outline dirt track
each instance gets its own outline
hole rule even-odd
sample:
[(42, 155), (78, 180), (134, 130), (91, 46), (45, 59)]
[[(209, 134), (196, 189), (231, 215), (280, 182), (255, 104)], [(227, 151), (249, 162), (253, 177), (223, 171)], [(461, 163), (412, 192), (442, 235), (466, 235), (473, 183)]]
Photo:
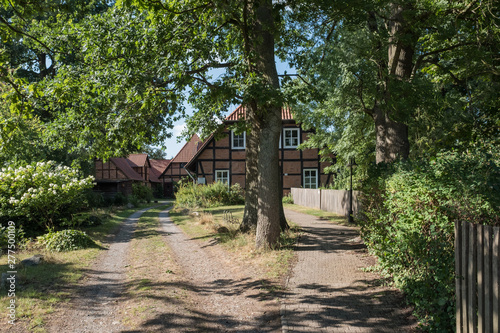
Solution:
[[(416, 325), (408, 309), (401, 305), (401, 295), (396, 291), (380, 285), (378, 275), (361, 270), (375, 263), (358, 238), (355, 229), (337, 225), (308, 215), (287, 211), (287, 218), (302, 226), (304, 234), (296, 248), (298, 261), (289, 278), (286, 291), (280, 295), (280, 300), (263, 288), (263, 281), (257, 279), (251, 267), (236, 263), (224, 250), (213, 241), (193, 239), (187, 236), (169, 219), (167, 210), (160, 213), (160, 227), (157, 231), (168, 250), (140, 251), (136, 248), (136, 257), (130, 256), (129, 245), (136, 222), (145, 209), (133, 214), (123, 225), (109, 249), (100, 256), (88, 277), (81, 284), (81, 291), (69, 307), (56, 312), (47, 327), (49, 332), (271, 332), (353, 332), (412, 332)], [(132, 297), (126, 291), (140, 286), (142, 281), (130, 281), (129, 261), (134, 265), (140, 262), (146, 272), (143, 277), (152, 289), (148, 296), (140, 300)], [(138, 303), (155, 310), (147, 315), (147, 320), (136, 321), (132, 328), (124, 318), (131, 316), (130, 309)], [(170, 267), (175, 267), (175, 274), (166, 275)]]
[[(158, 301), (153, 318), (138, 327), (130, 327), (122, 320), (130, 314), (127, 306), (134, 303), (126, 292), (132, 282), (127, 279), (130, 256), (130, 241), (139, 216), (148, 209), (144, 209), (135, 213), (126, 220), (107, 251), (103, 252), (89, 272), (87, 278), (81, 282), (79, 295), (73, 300), (68, 308), (62, 308), (54, 314), (46, 328), (50, 332), (142, 332), (146, 331), (169, 332), (198, 332), (202, 331), (221, 332), (233, 331), (242, 332), (281, 332), (278, 301), (270, 297), (268, 292), (262, 289), (261, 281), (255, 279), (252, 272), (243, 267), (232, 264), (229, 256), (217, 246), (209, 242), (191, 239), (172, 223), (166, 210), (160, 214), (161, 233), (173, 256), (177, 270), (174, 278), (153, 287), (183, 296), (172, 298), (164, 298)], [(154, 253), (139, 260), (150, 265), (157, 264), (162, 253)], [(156, 276), (149, 275), (142, 278), (156, 281), (161, 280)], [(166, 266), (157, 270), (165, 273)], [(159, 298), (158, 292), (153, 296)]]

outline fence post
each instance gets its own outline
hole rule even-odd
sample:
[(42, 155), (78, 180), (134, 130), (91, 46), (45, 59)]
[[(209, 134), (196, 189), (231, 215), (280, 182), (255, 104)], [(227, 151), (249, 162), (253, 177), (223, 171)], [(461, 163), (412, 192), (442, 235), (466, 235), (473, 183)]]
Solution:
[(492, 332), (492, 296), (492, 280), (491, 271), (492, 273), (491, 264), (491, 228), (485, 225), (484, 232), (484, 277), (485, 291), (484, 289), (485, 300), (484, 317), (485, 323), (484, 328), (484, 332)]
[(500, 332), (499, 303), (499, 273), (500, 275), (499, 266), (499, 262), (500, 258), (499, 254), (500, 242), (500, 227), (493, 227), (493, 236), (492, 257), (493, 261), (492, 266), (492, 275), (493, 291), (492, 295), (493, 301), (493, 314), (492, 318), (493, 332)]
[(467, 280), (468, 283), (467, 288), (468, 295), (467, 296), (468, 301), (467, 310), (468, 331), (472, 333), (472, 332), (477, 333), (477, 296), (476, 292), (477, 268), (476, 261), (475, 259), (477, 254), (476, 245), (476, 225), (467, 222), (466, 228), (463, 229), (468, 229), (469, 244), (468, 245), (468, 252), (463, 254), (467, 256), (468, 263)]
[(478, 289), (477, 287), (478, 299), (478, 332), (484, 332), (484, 306), (485, 298), (484, 289), (485, 291), (484, 282), (484, 264), (483, 260), (484, 254), (484, 240), (483, 242), (484, 234), (484, 225), (478, 225), (477, 234), (478, 239), (477, 246), (477, 263), (478, 267), (477, 274), (477, 281)]
[(322, 210), (322, 191), (323, 190), (319, 189), (319, 202), (320, 210)]
[(462, 263), (461, 251), (462, 245), (462, 237), (461, 228), (462, 222), (458, 221), (455, 224), (455, 270), (456, 274), (455, 278), (456, 282), (456, 333), (462, 333), (462, 298), (462, 285), (461, 287), (462, 279), (462, 275), (461, 271)]

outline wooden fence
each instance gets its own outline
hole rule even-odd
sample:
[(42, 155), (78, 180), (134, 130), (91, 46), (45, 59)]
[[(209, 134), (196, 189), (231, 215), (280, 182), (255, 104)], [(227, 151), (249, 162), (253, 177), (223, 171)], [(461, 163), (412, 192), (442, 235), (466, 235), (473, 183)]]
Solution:
[(495, 333), (500, 332), (499, 305), (499, 290), (500, 280), (499, 275), (500, 255), (499, 251), (500, 235), (500, 228), (460, 222), (455, 224), (455, 251), (456, 285), (456, 324), (458, 333), (483, 333)]
[[(295, 204), (318, 209), (330, 212), (333, 212), (340, 215), (348, 216), (349, 206), (349, 191), (341, 190), (326, 190), (314, 189), (292, 188), (291, 193)], [(359, 207), (359, 199), (358, 201), (359, 191), (353, 191), (353, 215), (357, 214)]]

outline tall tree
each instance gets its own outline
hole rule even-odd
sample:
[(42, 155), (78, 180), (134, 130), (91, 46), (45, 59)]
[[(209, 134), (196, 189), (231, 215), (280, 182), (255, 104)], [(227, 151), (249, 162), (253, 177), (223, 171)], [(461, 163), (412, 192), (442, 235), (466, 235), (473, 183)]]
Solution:
[[(300, 119), (318, 129), (318, 136), (309, 143), (324, 143), (328, 133), (332, 133), (328, 142), (342, 160), (353, 154), (365, 161), (369, 148), (373, 147), (376, 162), (390, 162), (399, 157), (406, 158), (412, 152), (424, 149), (423, 145), (436, 141), (437, 145), (442, 147), (462, 139), (471, 140), (472, 136), (462, 134), (471, 132), (471, 128), (491, 128), (497, 120), (486, 105), (493, 103), (498, 110), (498, 96), (487, 87), (485, 95), (479, 93), (487, 86), (498, 86), (498, 26), (495, 22), (499, 9), (496, 2), (462, 1), (391, 1), (353, 2), (348, 5), (338, 2), (315, 1), (306, 8), (298, 1), (299, 10), (291, 10), (293, 31), (314, 31), (290, 59), (302, 70), (302, 90), (292, 86)], [(313, 95), (309, 93), (304, 94), (305, 90), (314, 91)]]
[[(203, 2), (195, 1), (170, 1), (155, 7), (153, 12), (157, 15), (167, 15), (169, 25), (173, 22), (189, 29), (172, 36), (172, 40), (180, 41), (186, 47), (180, 52), (168, 46), (162, 48), (167, 54), (178, 53), (176, 64), (182, 64), (182, 74), (189, 74), (190, 101), (199, 111), (193, 119), (208, 118), (215, 114), (220, 114), (220, 107), (234, 101), (238, 101), (246, 107), (247, 146), (246, 151), (246, 190), (245, 216), (242, 229), (251, 229), (256, 224), (256, 247), (273, 247), (279, 239), (282, 205), (279, 179), (278, 145), (281, 126), (281, 108), (283, 104), (275, 62), (275, 37), (279, 34), (278, 13), (271, 0), (254, 0), (252, 1)], [(209, 78), (209, 71), (218, 68), (226, 68), (216, 81)], [(191, 128), (195, 129), (199, 122), (190, 122)], [(179, 74), (169, 72), (169, 78)]]
[(44, 136), (47, 126), (54, 118), (50, 110), (38, 99), (37, 86), (42, 80), (54, 78), (61, 64), (75, 64), (75, 57), (60, 46), (65, 43), (57, 38), (58, 33), (68, 22), (79, 21), (87, 16), (105, 11), (109, 6), (98, 0), (90, 1), (74, 0), (62, 2), (58, 1), (28, 1), (12, 0), (0, 2), (0, 93), (2, 97), (0, 108), (0, 164), (27, 163), (34, 161), (51, 159), (70, 164), (77, 157), (87, 158), (87, 152), (79, 149), (70, 154), (68, 145), (53, 146)]
[(210, 132), (218, 128), (224, 112), (230, 106), (240, 102), (246, 107), (247, 153), (248, 193), (258, 194), (247, 197), (248, 220), (256, 223), (256, 243), (258, 247), (272, 247), (278, 240), (280, 231), (281, 191), (279, 184), (278, 144), (281, 125), (281, 107), (283, 103), (274, 59), (275, 39), (281, 27), (277, 10), (282, 7), (273, 4), (271, 0), (213, 2), (172, 0), (163, 2), (151, 1), (125, 1), (101, 14), (92, 15), (83, 20), (66, 25), (58, 37), (69, 40), (70, 48), (79, 59), (77, 65), (61, 65), (53, 78), (44, 80), (37, 86), (41, 102), (48, 106), (54, 119), (50, 124), (48, 133), (53, 139), (72, 143), (78, 147), (87, 146), (92, 155), (104, 157), (139, 149), (139, 145), (152, 143), (162, 138), (174, 114), (182, 114), (185, 99), (198, 110), (188, 121), (191, 131)]
[[(182, 114), (185, 97), (199, 111), (189, 120), (190, 130), (212, 131), (228, 106), (238, 102), (246, 106), (246, 128), (248, 132), (248, 193), (246, 221), (256, 225), (256, 243), (258, 247), (272, 247), (277, 241), (280, 233), (281, 189), (279, 185), (278, 144), (281, 122), (282, 101), (274, 58), (275, 40), (281, 27), (277, 10), (282, 7), (269, 0), (213, 2), (172, 0), (163, 2), (151, 1), (124, 1), (103, 12), (91, 13), (80, 19), (56, 20), (48, 24), (39, 20), (25, 32), (45, 50), (49, 50), (52, 72), (26, 85), (23, 90), (31, 91), (31, 114), (37, 109), (45, 111), (47, 117), (43, 136), (57, 147), (69, 146), (71, 150), (84, 149), (90, 156), (109, 157), (135, 151), (143, 145), (157, 142), (164, 138), (175, 114)], [(35, 71), (37, 75), (48, 70), (48, 63), (40, 60)], [(224, 72), (212, 79), (212, 69)], [(7, 19), (8, 28), (14, 28)], [(47, 31), (50, 26), (52, 34)]]

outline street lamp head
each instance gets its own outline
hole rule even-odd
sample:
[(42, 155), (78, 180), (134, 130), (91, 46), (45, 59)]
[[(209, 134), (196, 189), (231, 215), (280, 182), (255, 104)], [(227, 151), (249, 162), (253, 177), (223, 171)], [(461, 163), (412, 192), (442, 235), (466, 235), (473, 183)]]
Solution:
[(354, 158), (351, 157), (348, 165), (346, 166), (354, 168), (358, 166), (357, 165)]

